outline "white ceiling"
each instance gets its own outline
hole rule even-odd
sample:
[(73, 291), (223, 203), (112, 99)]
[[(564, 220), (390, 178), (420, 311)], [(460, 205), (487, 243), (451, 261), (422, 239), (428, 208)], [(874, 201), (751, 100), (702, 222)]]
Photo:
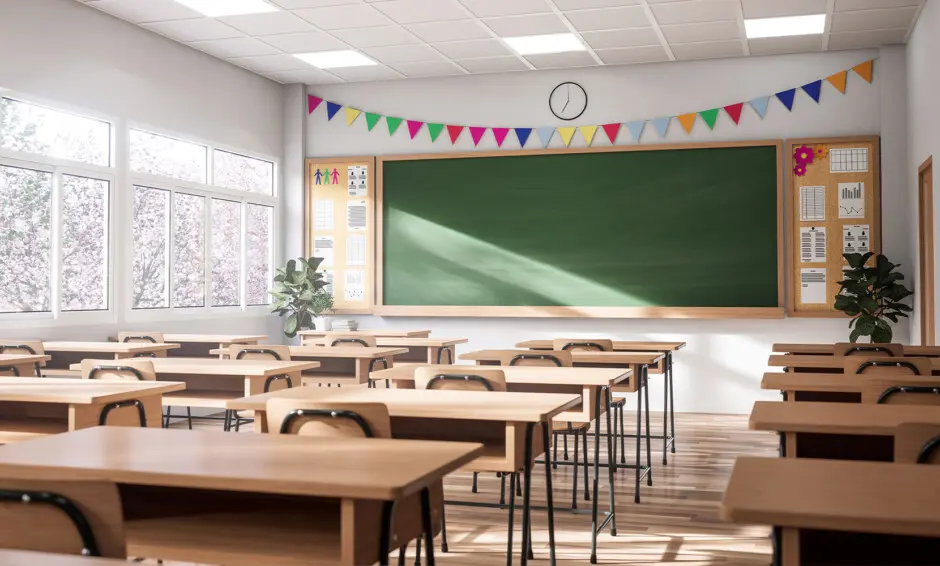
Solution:
[[(905, 42), (925, 0), (266, 0), (282, 9), (278, 12), (207, 19), (173, 0), (79, 0), (86, 4), (282, 83), (317, 84), (605, 65), (615, 65), (866, 48)], [(828, 13), (825, 35), (746, 40), (743, 19), (809, 14)], [(575, 32), (588, 47), (586, 51), (518, 57), (501, 37), (562, 32)], [(289, 54), (357, 48), (381, 64), (377, 66), (324, 70), (314, 68)]]

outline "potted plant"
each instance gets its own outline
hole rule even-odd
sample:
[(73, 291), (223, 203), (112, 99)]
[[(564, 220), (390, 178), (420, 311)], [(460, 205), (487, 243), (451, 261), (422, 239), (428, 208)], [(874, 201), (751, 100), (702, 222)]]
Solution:
[(275, 301), (272, 312), (286, 318), (284, 322), (284, 332), (287, 337), (294, 338), (299, 330), (309, 329), (313, 328), (313, 317), (331, 310), (333, 306), (333, 296), (324, 289), (327, 283), (322, 272), (316, 271), (324, 259), (315, 257), (305, 259), (289, 260), (284, 268), (277, 269), (274, 279), (276, 289), (270, 292)]
[[(834, 307), (852, 317), (849, 326), (852, 330), (850, 334), (850, 342), (856, 342), (861, 336), (870, 336), (873, 343), (891, 343), (893, 331), (889, 322), (897, 323), (901, 317), (906, 318), (913, 308), (901, 301), (914, 294), (899, 282), (905, 278), (903, 274), (894, 270), (900, 265), (891, 263), (884, 255), (869, 252), (865, 254), (852, 253), (843, 255), (850, 267), (843, 271), (844, 280), (838, 283), (843, 290), (835, 298)], [(875, 260), (873, 265), (866, 265), (874, 255)]]

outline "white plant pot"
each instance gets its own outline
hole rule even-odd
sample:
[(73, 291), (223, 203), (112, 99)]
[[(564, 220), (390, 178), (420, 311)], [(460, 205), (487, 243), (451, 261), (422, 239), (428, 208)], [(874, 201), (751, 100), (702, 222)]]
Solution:
[(330, 321), (327, 317), (323, 316), (319, 316), (313, 318), (316, 330), (321, 331), (330, 331)]

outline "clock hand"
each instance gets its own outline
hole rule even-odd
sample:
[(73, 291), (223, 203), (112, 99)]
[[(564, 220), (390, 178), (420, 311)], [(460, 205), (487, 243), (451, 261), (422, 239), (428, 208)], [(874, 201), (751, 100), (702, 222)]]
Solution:
[(566, 91), (568, 95), (568, 97), (566, 100), (566, 102), (561, 111), (563, 113), (566, 109), (567, 107), (570, 103), (570, 86), (569, 89)]

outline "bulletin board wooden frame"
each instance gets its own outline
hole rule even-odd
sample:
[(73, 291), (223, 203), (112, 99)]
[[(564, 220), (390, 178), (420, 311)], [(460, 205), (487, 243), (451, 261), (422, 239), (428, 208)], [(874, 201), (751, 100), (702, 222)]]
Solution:
[[(802, 304), (801, 272), (803, 268), (826, 268), (826, 296), (832, 298), (841, 290), (838, 283), (842, 278), (842, 267), (847, 265), (842, 257), (843, 247), (843, 226), (867, 224), (870, 228), (869, 239), (871, 252), (881, 253), (881, 196), (880, 173), (880, 136), (850, 136), (846, 137), (787, 139), (787, 205), (786, 210), (788, 271), (788, 296), (787, 315), (795, 317), (841, 318), (847, 316), (833, 308), (832, 304)], [(834, 149), (847, 149), (852, 148), (868, 148), (868, 172), (830, 173), (830, 152)], [(849, 183), (864, 182), (865, 216), (858, 218), (840, 218), (839, 205), (839, 183)], [(802, 262), (800, 252), (802, 227), (826, 227), (826, 262)], [(808, 187), (825, 186), (825, 220), (801, 221), (800, 187)], [(814, 149), (818, 145), (826, 145), (827, 157), (808, 166), (806, 176), (798, 177), (794, 172), (794, 151), (804, 145)]]
[(376, 157), (376, 246), (374, 314), (382, 316), (512, 317), (638, 318), (685, 318), (708, 319), (738, 318), (771, 319), (784, 318), (785, 312), (784, 191), (782, 175), (778, 169), (777, 182), (777, 307), (595, 307), (561, 306), (425, 306), (383, 305), (383, 180), (382, 175), (384, 162), (391, 161), (544, 155), (586, 153), (594, 153), (767, 146), (776, 146), (778, 168), (784, 164), (782, 139), (720, 142), (569, 148), (534, 150), (512, 150), (383, 156)]
[[(314, 256), (315, 240), (318, 236), (332, 236), (334, 256), (332, 264), (321, 268), (333, 275), (334, 314), (372, 314), (375, 278), (375, 185), (375, 158), (371, 156), (364, 157), (311, 158), (305, 159), (304, 232), (304, 253), (306, 257)], [(359, 233), (348, 229), (347, 218), (347, 205), (348, 201), (366, 201), (366, 229)], [(347, 239), (353, 235), (362, 235), (365, 239), (365, 265), (347, 265)], [(367, 172), (366, 196), (350, 196), (348, 183), (349, 167), (364, 166)], [(333, 200), (333, 230), (321, 230), (315, 222), (315, 204), (317, 200)], [(362, 301), (345, 299), (346, 283), (346, 273), (351, 270), (361, 270), (363, 285)], [(316, 184), (316, 172), (322, 168), (337, 170), (339, 184)]]

